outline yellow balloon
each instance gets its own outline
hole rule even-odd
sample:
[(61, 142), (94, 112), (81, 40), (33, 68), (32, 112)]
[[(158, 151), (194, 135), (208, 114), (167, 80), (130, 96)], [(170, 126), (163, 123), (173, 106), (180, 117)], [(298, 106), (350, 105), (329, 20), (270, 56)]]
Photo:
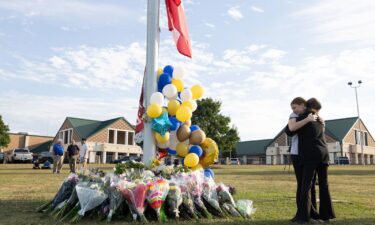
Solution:
[(202, 170), (203, 168), (201, 164), (196, 165), (195, 167), (191, 168), (193, 171), (198, 170)]
[(180, 104), (178, 100), (170, 100), (168, 103), (168, 113), (173, 116), (177, 114), (176, 113), (180, 106)]
[(162, 73), (163, 75), (163, 69), (162, 68), (158, 68), (157, 74), (157, 78), (158, 80), (161, 75)]
[(177, 111), (176, 113), (176, 117), (179, 121), (184, 122), (189, 120), (192, 116), (192, 111), (189, 107), (185, 106), (180, 106)]
[(182, 102), (181, 106), (186, 106), (192, 110), (193, 110), (193, 103), (189, 100), (187, 101)]
[(179, 79), (174, 79), (173, 77), (172, 82), (172, 83), (176, 88), (178, 92), (180, 92), (184, 89), (184, 85), (183, 81)]
[(147, 109), (147, 115), (152, 118), (156, 118), (160, 116), (162, 112), (162, 109), (160, 105), (156, 104), (150, 104)]
[(182, 142), (181, 142), (177, 144), (176, 149), (177, 155), (181, 157), (184, 157), (188, 154), (189, 150), (188, 145)]
[(197, 84), (197, 85), (192, 86), (190, 89), (192, 93), (192, 99), (194, 100), (202, 98), (204, 94), (204, 89), (202, 85)]
[(199, 158), (197, 154), (193, 153), (189, 153), (184, 159), (184, 165), (191, 168), (197, 166), (199, 162)]
[(156, 132), (155, 133), (155, 138), (158, 143), (162, 144), (166, 144), (168, 141), (170, 137), (170, 133), (168, 132), (167, 131), (163, 137), (161, 134), (160, 134)]
[(200, 146), (202, 147), (203, 153), (202, 157), (200, 158), (200, 162), (199, 162), (203, 167), (207, 167), (211, 165), (218, 159), (219, 151), (218, 147), (215, 141), (210, 138), (206, 138), (202, 144)]

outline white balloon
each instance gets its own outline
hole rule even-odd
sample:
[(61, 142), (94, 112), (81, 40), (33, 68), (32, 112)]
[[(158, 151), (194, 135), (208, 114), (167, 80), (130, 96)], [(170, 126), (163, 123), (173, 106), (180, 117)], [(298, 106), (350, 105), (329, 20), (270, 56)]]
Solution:
[(185, 70), (182, 66), (175, 66), (174, 70), (173, 71), (173, 78), (178, 79), (182, 79), (185, 75), (186, 71)]
[(162, 93), (158, 92), (154, 92), (151, 96), (150, 99), (150, 103), (153, 104), (163, 105), (164, 99), (164, 97)]
[(158, 148), (159, 147), (161, 149), (165, 149), (169, 146), (167, 146), (168, 143), (163, 144), (159, 143), (158, 144), (155, 140), (155, 142)]
[(192, 93), (190, 89), (185, 89), (181, 92), (180, 97), (182, 101), (190, 101), (188, 100), (192, 99)]
[(168, 142), (168, 147), (172, 149), (176, 149), (176, 147), (179, 142), (177, 138), (177, 131), (171, 131), (170, 134), (170, 138)]
[(162, 91), (165, 97), (167, 97), (169, 99), (175, 99), (177, 96), (177, 89), (173, 84), (169, 84), (165, 86)]
[(193, 105), (192, 112), (194, 112), (197, 108), (197, 102), (193, 100), (191, 100), (192, 107)]

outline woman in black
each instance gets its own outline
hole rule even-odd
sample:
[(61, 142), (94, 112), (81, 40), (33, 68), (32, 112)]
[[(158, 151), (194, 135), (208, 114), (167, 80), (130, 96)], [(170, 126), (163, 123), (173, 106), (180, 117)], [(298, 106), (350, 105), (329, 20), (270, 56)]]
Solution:
[[(308, 123), (304, 126), (296, 131), (298, 135), (299, 144), (298, 146), (300, 159), (300, 163), (303, 168), (303, 172), (302, 187), (300, 201), (300, 214), (298, 219), (301, 223), (305, 223), (311, 221), (311, 198), (309, 194), (312, 185), (315, 172), (317, 172), (319, 184), (319, 198), (320, 196), (319, 213), (320, 219), (327, 221), (336, 217), (333, 207), (329, 190), (328, 179), (328, 175), (329, 157), (325, 139), (324, 128), (324, 124), (320, 121), (314, 121)], [(311, 113), (318, 115), (318, 113), (321, 108), (320, 102), (315, 98), (311, 98), (306, 103), (307, 111), (296, 120), (299, 121), (305, 118)]]

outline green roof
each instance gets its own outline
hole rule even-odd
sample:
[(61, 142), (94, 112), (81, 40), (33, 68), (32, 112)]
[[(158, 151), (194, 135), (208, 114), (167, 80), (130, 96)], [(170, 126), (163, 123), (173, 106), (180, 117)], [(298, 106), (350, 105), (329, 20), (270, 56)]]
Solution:
[(87, 138), (95, 134), (106, 127), (120, 119), (124, 120), (127, 123), (132, 127), (133, 127), (125, 118), (121, 117), (116, 118), (104, 121), (91, 120), (78, 118), (67, 117), (67, 119), (71, 124), (73, 128), (78, 134), (81, 138)]
[(49, 151), (49, 149), (52, 143), (52, 139), (51, 141), (48, 141), (38, 145), (30, 146), (29, 147), (30, 151), (34, 153), (37, 153), (38, 154), (42, 152)]
[(350, 130), (358, 119), (358, 117), (349, 117), (351, 118), (346, 118), (330, 120), (326, 120), (326, 133), (334, 138), (339, 141), (342, 141), (346, 135)]
[(263, 139), (265, 140), (260, 140), (248, 141), (238, 142), (236, 145), (236, 155), (240, 156), (243, 155), (251, 155), (255, 156), (260, 155), (265, 155), (266, 153), (266, 148), (273, 139)]

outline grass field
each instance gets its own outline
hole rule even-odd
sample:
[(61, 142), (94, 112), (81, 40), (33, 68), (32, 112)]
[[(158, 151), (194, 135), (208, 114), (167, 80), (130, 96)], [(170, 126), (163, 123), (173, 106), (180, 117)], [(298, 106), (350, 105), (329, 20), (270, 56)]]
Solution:
[[(292, 168), (289, 172), (287, 166), (285, 171), (283, 166), (218, 166), (214, 169), (215, 175), (215, 181), (235, 186), (237, 192), (234, 197), (238, 199), (250, 199), (254, 201), (254, 205), (257, 209), (254, 220), (202, 220), (198, 222), (186, 221), (178, 224), (214, 224), (218, 225), (231, 224), (293, 224), (288, 221), (295, 214), (295, 180)], [(55, 175), (45, 170), (31, 170), (32, 164), (0, 164), (0, 224), (57, 224), (48, 217), (41, 214), (35, 213), (35, 208), (52, 198), (68, 173), (66, 164), (62, 174)], [(331, 194), (333, 199), (337, 218), (330, 224), (375, 225), (375, 166), (330, 166), (329, 171), (329, 178)], [(106, 224), (106, 222), (99, 222), (85, 219), (78, 224)], [(99, 165), (103, 170), (111, 170), (114, 165)], [(116, 220), (111, 224), (123, 224), (125, 222)]]

